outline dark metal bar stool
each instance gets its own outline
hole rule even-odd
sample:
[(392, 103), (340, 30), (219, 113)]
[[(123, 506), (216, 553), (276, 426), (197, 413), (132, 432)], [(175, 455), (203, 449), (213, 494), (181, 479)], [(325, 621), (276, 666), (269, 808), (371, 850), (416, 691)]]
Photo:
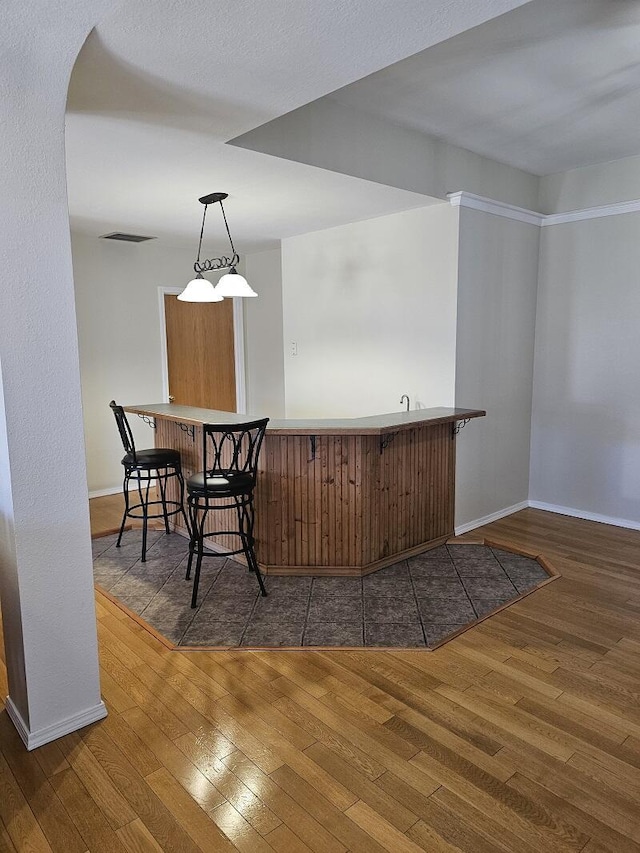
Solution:
[[(113, 412), (125, 452), (122, 462), (124, 469), (123, 491), (125, 503), (125, 507), (116, 547), (120, 547), (126, 519), (130, 518), (143, 519), (142, 550), (141, 562), (146, 562), (147, 525), (149, 519), (163, 518), (166, 532), (170, 534), (169, 517), (181, 513), (188, 531), (190, 526), (184, 509), (184, 480), (182, 475), (180, 453), (176, 450), (168, 448), (136, 449), (132, 432), (123, 409), (112, 400), (109, 404)], [(178, 479), (180, 494), (179, 501), (167, 500), (167, 484), (169, 479), (174, 477)], [(136, 482), (139, 501), (132, 505), (130, 501), (129, 485), (132, 479)], [(150, 499), (150, 488), (152, 480), (156, 481), (158, 493), (154, 499)]]
[[(202, 428), (203, 434), (203, 471), (189, 478), (187, 484), (191, 536), (186, 579), (190, 578), (193, 556), (197, 553), (191, 606), (196, 608), (201, 565), (204, 556), (220, 556), (220, 552), (204, 552), (205, 540), (221, 536), (234, 536), (240, 539), (240, 547), (234, 550), (225, 551), (223, 557), (244, 553), (250, 571), (256, 574), (262, 596), (267, 594), (255, 554), (253, 493), (256, 484), (258, 457), (269, 418), (237, 424), (204, 424)], [(237, 516), (237, 528), (233, 530), (217, 530), (213, 532), (205, 532), (205, 524), (210, 511), (235, 509)]]

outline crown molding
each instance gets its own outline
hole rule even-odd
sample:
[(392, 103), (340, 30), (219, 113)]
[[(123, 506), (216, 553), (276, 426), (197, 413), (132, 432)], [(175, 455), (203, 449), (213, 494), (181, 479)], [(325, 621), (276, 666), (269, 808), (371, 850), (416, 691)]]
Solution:
[(559, 213), (551, 214), (544, 214), (466, 192), (462, 191), (447, 194), (450, 204), (493, 214), (501, 217), (542, 227), (629, 213), (640, 212), (640, 199)]
[(618, 202), (605, 205), (560, 213), (545, 215), (542, 224), (544, 226), (560, 224), (590, 219), (601, 218), (616, 215), (620, 215), (628, 213), (640, 212), (640, 199), (623, 202)]
[(545, 215), (537, 212), (466, 192), (461, 191), (447, 194), (451, 205), (477, 210), (509, 219), (539, 226), (543, 224)]

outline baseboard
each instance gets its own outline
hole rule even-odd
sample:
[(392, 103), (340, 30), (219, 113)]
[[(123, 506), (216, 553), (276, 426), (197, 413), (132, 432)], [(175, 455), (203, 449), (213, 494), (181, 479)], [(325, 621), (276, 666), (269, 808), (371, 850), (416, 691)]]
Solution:
[(465, 524), (455, 527), (455, 535), (460, 535), (529, 507), (567, 516), (629, 529), (640, 530), (640, 522), (612, 517), (573, 508), (551, 504), (545, 502), (528, 500), (521, 502)]
[(640, 522), (627, 519), (622, 519), (589, 512), (590, 511), (580, 510), (569, 507), (556, 505), (538, 501), (528, 501), (529, 507), (572, 517), (629, 529), (640, 530)]
[(31, 733), (10, 696), (6, 697), (6, 710), (9, 717), (12, 721), (27, 749), (32, 750), (97, 721), (107, 716), (107, 709), (102, 701), (97, 705), (52, 725)]
[(122, 487), (121, 485), (117, 487), (89, 491), (89, 499), (122, 493)]
[(470, 522), (455, 527), (455, 535), (460, 535), (492, 522), (499, 520), (516, 512), (529, 507), (530, 501), (523, 501), (521, 502), (500, 510)]
[[(89, 492), (89, 499), (112, 495), (121, 494), (122, 492), (122, 485), (120, 485), (115, 487), (90, 491)], [(129, 485), (129, 491), (137, 490), (137, 486), (133, 481)], [(150, 480), (150, 487), (155, 487), (155, 480)]]

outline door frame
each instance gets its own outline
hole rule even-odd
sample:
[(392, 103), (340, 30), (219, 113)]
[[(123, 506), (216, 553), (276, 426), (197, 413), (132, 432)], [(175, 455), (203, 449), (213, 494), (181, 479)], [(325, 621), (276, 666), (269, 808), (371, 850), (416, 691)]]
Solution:
[[(236, 413), (245, 414), (246, 410), (245, 350), (244, 343), (244, 313), (241, 297), (233, 297), (233, 321), (236, 395)], [(161, 341), (161, 357), (163, 402), (169, 403), (169, 389), (166, 332), (166, 320), (164, 299), (165, 295), (179, 295), (184, 288), (168, 287), (160, 286), (158, 290), (159, 310)]]

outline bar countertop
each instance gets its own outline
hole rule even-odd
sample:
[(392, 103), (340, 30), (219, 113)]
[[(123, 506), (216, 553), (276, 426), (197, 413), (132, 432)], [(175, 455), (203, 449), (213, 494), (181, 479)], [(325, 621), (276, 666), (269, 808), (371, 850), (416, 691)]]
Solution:
[[(485, 416), (486, 412), (482, 410), (440, 407), (388, 413), (356, 418), (271, 419), (266, 430), (269, 434), (297, 435), (339, 434), (346, 435), (378, 435), (410, 429), (416, 426), (461, 421)], [(127, 412), (151, 417), (176, 421), (191, 425), (201, 425), (205, 423), (215, 423), (230, 424), (248, 421), (265, 416), (242, 414), (194, 407), (169, 403), (155, 403), (151, 404), (131, 405), (124, 407)]]

